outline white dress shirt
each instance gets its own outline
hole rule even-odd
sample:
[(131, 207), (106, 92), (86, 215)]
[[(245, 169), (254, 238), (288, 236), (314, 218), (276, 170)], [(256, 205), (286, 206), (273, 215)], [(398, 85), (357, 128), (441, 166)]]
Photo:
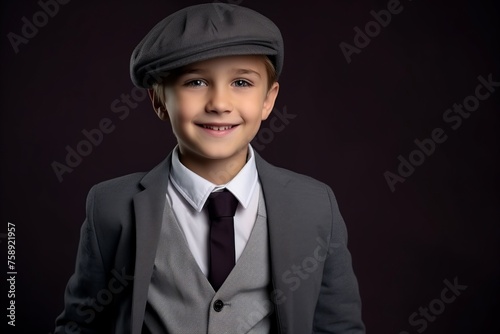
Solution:
[(209, 219), (205, 203), (211, 192), (226, 188), (238, 199), (239, 203), (234, 218), (235, 246), (235, 258), (237, 262), (247, 243), (256, 220), (259, 198), (261, 190), (252, 147), (249, 145), (247, 162), (236, 176), (225, 185), (216, 185), (198, 175), (186, 167), (180, 162), (178, 154), (178, 146), (173, 150), (171, 171), (166, 196), (171, 206), (193, 256), (204, 274), (208, 276), (209, 266)]

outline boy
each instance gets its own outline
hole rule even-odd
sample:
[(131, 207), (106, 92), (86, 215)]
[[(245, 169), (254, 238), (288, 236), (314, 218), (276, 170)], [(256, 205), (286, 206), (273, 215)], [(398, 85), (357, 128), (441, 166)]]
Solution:
[(148, 173), (136, 173), (101, 183), (92, 188), (87, 198), (87, 218), (83, 225), (75, 272), (68, 284), (65, 296), (65, 309), (56, 321), (56, 333), (172, 333), (176, 334), (221, 333), (364, 333), (358, 289), (346, 243), (346, 230), (331, 189), (326, 185), (308, 177), (275, 167), (264, 161), (249, 144), (273, 108), (279, 89), (277, 79), (283, 66), (283, 42), (279, 29), (268, 19), (248, 8), (213, 3), (188, 7), (171, 15), (156, 25), (134, 50), (131, 60), (131, 78), (136, 85), (148, 89), (154, 109), (160, 119), (170, 122), (178, 144), (164, 161)]

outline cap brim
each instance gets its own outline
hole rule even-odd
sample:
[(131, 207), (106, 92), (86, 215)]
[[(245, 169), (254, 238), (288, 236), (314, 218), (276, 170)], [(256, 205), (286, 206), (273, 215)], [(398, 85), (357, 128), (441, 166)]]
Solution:
[(274, 49), (263, 45), (256, 45), (248, 44), (246, 45), (226, 45), (200, 52), (177, 59), (160, 59), (136, 70), (137, 76), (133, 77), (135, 85), (145, 88), (151, 88), (155, 83), (159, 82), (163, 78), (167, 77), (171, 71), (197, 62), (225, 56), (252, 55), (259, 55), (276, 56), (278, 52)]

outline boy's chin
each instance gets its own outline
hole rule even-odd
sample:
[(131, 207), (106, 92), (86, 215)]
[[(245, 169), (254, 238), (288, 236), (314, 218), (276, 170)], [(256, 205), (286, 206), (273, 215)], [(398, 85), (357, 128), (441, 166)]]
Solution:
[(232, 147), (222, 146), (216, 145), (212, 147), (207, 147), (199, 148), (196, 152), (192, 152), (194, 158), (198, 160), (209, 160), (213, 162), (218, 161), (216, 160), (223, 161), (245, 159), (247, 155), (248, 149), (248, 144), (243, 147)]
[(212, 160), (220, 160), (220, 161), (237, 159), (244, 158), (246, 159), (247, 149), (241, 149), (237, 150), (220, 150), (216, 151), (208, 152), (207, 157)]

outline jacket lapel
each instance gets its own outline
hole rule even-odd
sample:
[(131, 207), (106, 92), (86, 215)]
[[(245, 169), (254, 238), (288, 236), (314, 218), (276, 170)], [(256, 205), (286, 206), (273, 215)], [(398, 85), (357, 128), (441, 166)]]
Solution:
[(168, 181), (170, 171), (171, 153), (165, 160), (144, 176), (140, 183), (145, 189), (134, 196), (133, 200), (135, 213), (136, 239), (135, 249), (136, 249), (133, 293), (132, 324), (132, 333), (137, 334), (141, 333), (147, 299), (149, 285), (152, 274), (158, 241), (161, 229), (162, 223), (163, 212), (165, 204)]
[(290, 267), (294, 255), (292, 251), (296, 246), (295, 241), (296, 237), (295, 232), (292, 228), (294, 219), (293, 212), (287, 203), (286, 188), (290, 179), (276, 168), (265, 161), (256, 152), (256, 162), (267, 211), (269, 240), (271, 263), (271, 271), (273, 286), (272, 299), (277, 306), (276, 310), (280, 333), (286, 333), (292, 328), (293, 317), (292, 308), (293, 304), (290, 300), (289, 288), (285, 285), (281, 277)]

